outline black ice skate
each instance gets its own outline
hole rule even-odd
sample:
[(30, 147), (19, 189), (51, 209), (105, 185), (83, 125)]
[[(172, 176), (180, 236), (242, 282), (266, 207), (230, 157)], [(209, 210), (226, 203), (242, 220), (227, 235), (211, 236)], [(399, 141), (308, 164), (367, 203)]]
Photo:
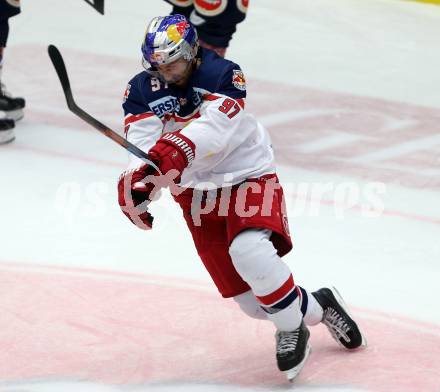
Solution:
[(13, 129), (15, 125), (14, 121), (9, 119), (0, 119), (0, 144), (4, 144), (12, 141), (16, 138), (15, 137)]
[(310, 334), (310, 332), (302, 321), (301, 324), (296, 330), (289, 332), (281, 331), (277, 331), (276, 336), (276, 353), (277, 363), (279, 370), (285, 372), (286, 375), (289, 381), (292, 381), (298, 374), (304, 365), (310, 352), (310, 346), (308, 342)]
[(13, 120), (17, 121), (23, 118), (24, 114), (23, 110), (25, 106), (25, 99), (18, 97), (13, 97), (6, 91), (5, 87), (2, 83), (0, 86), (0, 112), (4, 118)]
[(348, 349), (355, 349), (362, 346), (366, 346), (366, 341), (359, 329), (356, 323), (350, 316), (347, 308), (338, 291), (334, 288), (322, 288), (312, 294), (324, 310), (322, 322), (326, 325), (332, 336), (339, 344)]

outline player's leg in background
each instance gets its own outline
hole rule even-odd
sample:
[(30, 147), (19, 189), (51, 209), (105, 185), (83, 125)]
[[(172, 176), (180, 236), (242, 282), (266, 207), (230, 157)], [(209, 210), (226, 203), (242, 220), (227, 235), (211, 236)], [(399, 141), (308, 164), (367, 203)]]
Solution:
[(243, 0), (225, 0), (219, 1), (214, 4), (205, 0), (194, 0), (194, 4), (195, 10), (191, 13), (190, 20), (197, 28), (201, 46), (213, 50), (222, 57), (224, 57), (232, 37), (236, 31), (237, 25), (245, 20), (248, 4), (248, 2)]
[[(3, 109), (7, 109), (7, 101), (1, 99), (1, 92), (0, 94), (0, 144), (4, 144), (13, 141), (15, 137), (14, 131), (15, 123), (13, 119), (9, 119), (7, 115), (9, 113)], [(4, 49), (9, 31), (9, 27), (8, 20), (0, 16), (0, 79), (3, 60), (3, 55)], [(2, 11), (1, 6), (0, 2), (0, 11)]]
[(228, 46), (236, 29), (237, 25), (245, 19), (248, 5), (248, 1), (242, 0), (223, 0), (214, 2), (210, 2), (205, 0), (165, 0), (173, 6), (171, 14), (183, 14), (197, 29), (201, 46), (215, 51), (219, 56), (224, 57)]
[(169, 13), (173, 15), (178, 14), (185, 16), (188, 20), (189, 20), (191, 12), (194, 10), (193, 1), (194, 0), (164, 0), (168, 3), (172, 5), (172, 11)]
[[(7, 2), (4, 0), (0, 0), (0, 119), (2, 119), (2, 127), (0, 124), (0, 129), (2, 128), (10, 134), (15, 122), (23, 117), (23, 109), (25, 105), (25, 101), (23, 98), (13, 97), (11, 95), (7, 90), (3, 81), (3, 67), (5, 50), (10, 31), (9, 24), (9, 18), (20, 13), (20, 2), (17, 0)], [(0, 142), (3, 139), (3, 142), (11, 141), (13, 138), (9, 140), (4, 133), (2, 138), (0, 136)]]

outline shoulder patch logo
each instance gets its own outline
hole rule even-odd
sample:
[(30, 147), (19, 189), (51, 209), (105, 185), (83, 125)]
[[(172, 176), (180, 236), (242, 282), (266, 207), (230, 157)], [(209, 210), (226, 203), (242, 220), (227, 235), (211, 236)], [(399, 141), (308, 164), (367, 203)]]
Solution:
[(246, 89), (246, 83), (244, 75), (242, 71), (240, 70), (233, 70), (233, 74), (232, 79), (233, 85), (238, 89), (242, 91), (245, 91)]
[(132, 85), (128, 84), (124, 93), (123, 98), (123, 103), (125, 103), (128, 98), (130, 92), (131, 86)]

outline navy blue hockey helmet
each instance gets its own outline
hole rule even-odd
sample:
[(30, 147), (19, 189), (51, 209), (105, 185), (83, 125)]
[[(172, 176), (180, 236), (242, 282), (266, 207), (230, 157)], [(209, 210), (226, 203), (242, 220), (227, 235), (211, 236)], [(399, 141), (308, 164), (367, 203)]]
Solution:
[(170, 63), (180, 58), (190, 61), (196, 56), (199, 44), (196, 30), (194, 28), (183, 15), (176, 14), (163, 17), (156, 17), (152, 19), (147, 28), (142, 46), (143, 61), (144, 67), (148, 64), (153, 67), (159, 65)]

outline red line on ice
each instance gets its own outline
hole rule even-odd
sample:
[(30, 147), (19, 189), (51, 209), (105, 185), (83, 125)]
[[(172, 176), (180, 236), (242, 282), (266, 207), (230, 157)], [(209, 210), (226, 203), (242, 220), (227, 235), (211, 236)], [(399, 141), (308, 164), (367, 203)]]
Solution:
[[(51, 268), (41, 267), (44, 271), (38, 271), (38, 266), (27, 269), (22, 263), (14, 268), (13, 263), (0, 264), (0, 278), (2, 319), (0, 361), (0, 379), (4, 382), (13, 382), (39, 380), (89, 380), (94, 382), (117, 384), (192, 382), (225, 383), (235, 385), (261, 387), (275, 387), (285, 384), (285, 378), (277, 371), (274, 356), (273, 327), (267, 322), (253, 320), (242, 314), (234, 304), (204, 289), (182, 285), (186, 280), (163, 278), (161, 283), (150, 284), (154, 277), (145, 276), (145, 280), (125, 279), (131, 275), (103, 272), (103, 279), (95, 269), (91, 275), (85, 275), (86, 270), (59, 267), (51, 272)], [(437, 391), (440, 377), (440, 341), (439, 326), (410, 319), (398, 318), (399, 324), (394, 316), (356, 309), (356, 315), (369, 341), (369, 346), (365, 351), (347, 352), (337, 346), (322, 326), (312, 328), (312, 355), (295, 384), (311, 387), (343, 385), (381, 392)]]

